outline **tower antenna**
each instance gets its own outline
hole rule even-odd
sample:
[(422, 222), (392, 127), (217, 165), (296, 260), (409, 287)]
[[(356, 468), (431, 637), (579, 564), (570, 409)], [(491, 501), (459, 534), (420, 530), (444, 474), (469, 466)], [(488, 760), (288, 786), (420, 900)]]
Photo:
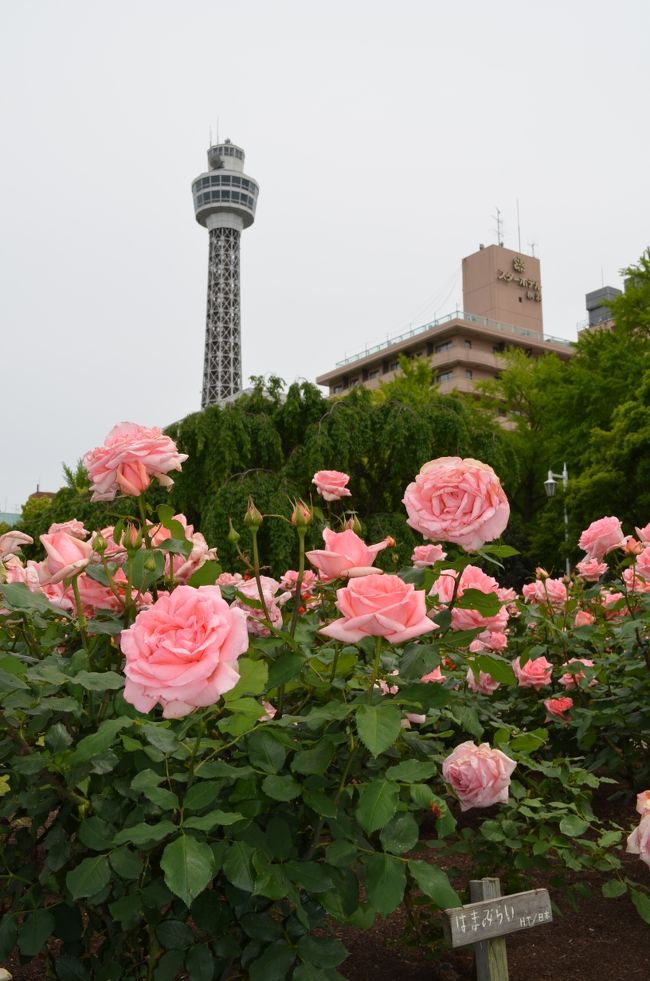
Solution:
[(529, 242), (528, 245), (531, 249), (532, 258), (533, 257), (535, 257), (535, 248), (538, 243), (533, 242)]
[(496, 222), (497, 228), (497, 243), (499, 246), (503, 246), (502, 231), (502, 227), (503, 223), (502, 221), (500, 208), (496, 207), (496, 215), (492, 216)]

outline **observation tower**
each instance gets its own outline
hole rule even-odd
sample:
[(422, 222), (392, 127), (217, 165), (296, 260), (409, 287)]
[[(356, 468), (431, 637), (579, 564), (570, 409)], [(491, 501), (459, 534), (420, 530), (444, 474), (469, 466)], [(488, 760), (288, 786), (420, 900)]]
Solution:
[(240, 299), (240, 238), (242, 230), (250, 226), (254, 220), (259, 188), (257, 182), (244, 174), (244, 150), (227, 140), (208, 149), (208, 170), (193, 181), (192, 188), (196, 221), (209, 230), (209, 259), (204, 363), (201, 407), (221, 403), (242, 391)]

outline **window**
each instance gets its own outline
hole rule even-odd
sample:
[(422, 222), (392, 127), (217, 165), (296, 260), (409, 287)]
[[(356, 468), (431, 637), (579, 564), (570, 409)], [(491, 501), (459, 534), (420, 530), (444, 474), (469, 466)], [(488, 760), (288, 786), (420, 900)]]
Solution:
[(338, 384), (334, 386), (332, 390), (333, 394), (337, 394), (341, 392), (343, 389), (343, 384)]
[(449, 350), (452, 346), (452, 341), (447, 341), (436, 345), (435, 348), (435, 353), (440, 353)]
[(505, 346), (504, 342), (499, 342), (493, 345), (492, 350), (494, 354), (500, 354), (504, 352)]
[(380, 372), (379, 373), (379, 369), (373, 369), (368, 371), (368, 379), (373, 379), (378, 377)]
[(465, 376), (468, 380), (473, 378), (473, 371), (470, 369), (466, 369), (465, 372)]
[(464, 344), (466, 349), (471, 349), (472, 347), (472, 341), (469, 339), (465, 339)]
[(450, 371), (439, 372), (436, 377), (436, 381), (439, 383), (446, 382), (452, 379), (453, 375), (453, 370), (448, 370)]

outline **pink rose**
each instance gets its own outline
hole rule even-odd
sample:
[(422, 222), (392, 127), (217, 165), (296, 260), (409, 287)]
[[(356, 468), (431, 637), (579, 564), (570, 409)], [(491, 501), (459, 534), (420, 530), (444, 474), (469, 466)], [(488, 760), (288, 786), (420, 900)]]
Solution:
[(592, 625), (595, 621), (595, 617), (590, 612), (583, 610), (578, 610), (575, 615), (574, 624), (576, 627), (580, 627)]
[(635, 565), (638, 574), (644, 577), (645, 579), (650, 580), (650, 549), (646, 548), (637, 558)]
[(440, 666), (439, 665), (427, 674), (423, 675), (420, 679), (421, 682), (426, 683), (443, 683), (446, 679), (444, 675), (442, 674)]
[(576, 569), (580, 576), (588, 582), (597, 582), (608, 570), (608, 566), (606, 562), (602, 562), (595, 558), (587, 557), (576, 564)]
[(231, 574), (233, 573), (222, 572), (216, 580), (216, 585), (221, 586), (238, 586), (244, 582), (244, 579), (242, 575), (238, 573)]
[(650, 544), (650, 523), (641, 528), (636, 527), (635, 530), (638, 537), (641, 542), (645, 544)]
[(233, 688), (239, 679), (237, 659), (249, 647), (245, 613), (231, 607), (223, 600), (218, 586), (179, 586), (170, 594), (163, 594), (150, 608), (139, 613), (132, 626), (121, 634), (121, 648), (126, 657), (124, 698), (142, 712), (149, 712), (157, 703), (162, 706), (165, 719), (185, 716), (194, 709), (212, 705), (226, 692)]
[[(456, 607), (452, 609), (451, 620), (452, 630), (470, 630), (479, 628), (503, 633), (509, 617), (507, 608), (503, 605), (494, 616), (485, 616), (473, 609), (464, 609)], [(456, 592), (456, 597), (461, 598), (467, 589), (474, 589), (487, 594), (498, 593), (499, 583), (476, 566), (469, 565), (462, 571)], [(457, 574), (455, 570), (444, 570), (431, 587), (429, 595), (436, 596), (442, 603), (451, 603)]]
[(488, 630), (484, 631), (472, 640), (469, 646), (469, 651), (473, 653), (480, 653), (486, 650), (497, 651), (503, 651), (507, 646), (507, 635), (501, 631)]
[(514, 659), (512, 666), (518, 681), (519, 687), (532, 687), (537, 689), (550, 684), (553, 667), (551, 663), (543, 656), (535, 659), (530, 659), (521, 667), (519, 658)]
[[(578, 687), (581, 680), (585, 678), (585, 672), (579, 670), (574, 672), (566, 671), (559, 679), (559, 683), (566, 688), (573, 688)], [(594, 662), (586, 658), (572, 658), (561, 666), (564, 668), (571, 664), (578, 664), (590, 668), (594, 668)], [(592, 678), (588, 685), (592, 686), (597, 684), (597, 679)]]
[(264, 710), (263, 714), (259, 717), (258, 721), (262, 722), (267, 721), (271, 721), (275, 716), (278, 710), (270, 702), (266, 701), (262, 701), (261, 705)]
[(271, 630), (268, 624), (275, 629), (281, 629), (283, 624), (281, 606), (290, 596), (289, 592), (277, 595), (281, 587), (278, 581), (270, 577), (260, 575), (261, 595), (256, 579), (246, 580), (236, 588), (239, 594), (258, 603), (262, 603), (262, 597), (268, 614), (268, 622), (263, 608), (250, 606), (242, 599), (238, 598), (233, 602), (232, 607), (241, 610), (245, 613), (248, 632), (253, 636), (267, 637), (271, 635)]
[(315, 473), (313, 477), (312, 482), (316, 487), (317, 492), (327, 501), (338, 501), (344, 497), (351, 496), (351, 492), (347, 487), (349, 480), (349, 475), (339, 471), (333, 470), (323, 470)]
[(92, 555), (92, 545), (64, 531), (59, 531), (52, 534), (41, 535), (40, 539), (46, 551), (43, 573), (43, 580), (55, 584), (76, 574), (82, 570), (90, 563)]
[(474, 807), (488, 807), (496, 803), (507, 802), (511, 775), (516, 766), (515, 762), (499, 750), (493, 749), (487, 742), (477, 746), (473, 741), (466, 741), (456, 747), (443, 763), (442, 771), (445, 781), (450, 784), (460, 802), (461, 812)]
[(639, 825), (630, 835), (627, 840), (626, 852), (634, 854), (638, 854), (641, 860), (650, 867), (650, 812), (643, 816)]
[[(304, 570), (301, 586), (301, 598), (309, 597), (311, 593), (318, 583), (318, 577), (310, 570)], [(281, 587), (294, 595), (299, 573), (295, 570), (287, 570), (281, 578), (280, 583)]]
[(337, 533), (326, 527), (322, 533), (326, 549), (309, 551), (304, 554), (318, 570), (323, 581), (327, 581), (341, 577), (353, 577), (379, 572), (371, 567), (378, 552), (386, 548), (388, 544), (387, 540), (368, 547), (355, 532), (349, 529)]
[(603, 589), (600, 594), (601, 601), (605, 610), (605, 618), (609, 620), (618, 620), (629, 615), (630, 611), (623, 602), (619, 609), (615, 607), (625, 599), (624, 593)]
[(5, 568), (6, 580), (9, 583), (21, 582), (27, 586), (31, 592), (41, 592), (42, 588), (39, 574), (40, 564), (32, 560), (28, 560), (24, 566), (16, 556), (9, 556), (6, 562)]
[(610, 551), (623, 543), (624, 537), (620, 520), (613, 516), (606, 516), (591, 523), (582, 533), (578, 543), (580, 548), (586, 552), (588, 557), (600, 561)]
[(138, 496), (148, 488), (154, 476), (163, 487), (169, 488), (174, 484), (168, 474), (172, 470), (180, 471), (182, 463), (187, 459), (187, 454), (179, 454), (173, 441), (156, 427), (148, 428), (132, 423), (125, 422), (115, 426), (107, 436), (104, 445), (89, 451), (84, 456), (83, 461), (92, 485), (92, 501), (111, 501), (119, 491), (130, 496)]
[(10, 531), (0, 536), (0, 560), (4, 560), (12, 556), (15, 556), (20, 549), (22, 545), (26, 545), (33, 544), (33, 538), (19, 531)]
[(397, 576), (372, 574), (352, 581), (345, 587), (337, 590), (336, 606), (344, 616), (319, 630), (325, 635), (347, 643), (355, 643), (367, 636), (380, 636), (386, 638), (390, 643), (399, 644), (436, 629), (437, 625), (427, 617), (424, 592), (415, 590), (412, 584), (407, 584)]
[(415, 547), (411, 557), (412, 566), (419, 568), (423, 568), (432, 565), (446, 558), (447, 554), (439, 544), (431, 544), (429, 545), (423, 545)]
[(642, 817), (650, 814), (650, 790), (646, 790), (637, 794), (636, 809), (637, 811)]
[[(177, 553), (170, 553), (165, 559), (165, 567), (168, 573), (171, 562), (174, 578), (180, 582), (187, 582), (190, 578), (206, 561), (216, 559), (217, 553), (215, 548), (209, 548), (203, 535), (199, 532), (194, 532), (193, 526), (188, 523), (186, 517), (182, 514), (177, 514), (172, 518), (183, 526), (186, 540), (192, 543), (192, 549), (187, 557)], [(154, 547), (159, 547), (165, 541), (171, 539), (171, 531), (161, 525), (156, 525), (151, 538), (151, 542)]]
[(567, 714), (573, 706), (573, 699), (567, 696), (561, 696), (563, 697), (551, 698), (544, 700), (544, 704), (550, 717), (554, 717), (566, 722), (570, 721)]
[(424, 464), (415, 480), (406, 489), (403, 501), (408, 514), (407, 523), (426, 538), (454, 543), (472, 552), (499, 536), (506, 527), (509, 516), (509, 505), (498, 478), (491, 467), (476, 460), (456, 457), (442, 457)]
[(48, 530), (48, 534), (52, 534), (56, 532), (63, 531), (74, 537), (84, 540), (88, 537), (89, 533), (82, 522), (76, 519), (72, 519), (65, 522), (51, 524)]
[(488, 672), (479, 671), (479, 679), (477, 682), (472, 668), (468, 668), (466, 679), (468, 687), (478, 693), (490, 695), (500, 687), (500, 683), (494, 680)]
[(568, 596), (566, 585), (561, 579), (554, 579), (548, 578), (541, 580), (536, 580), (532, 583), (526, 584), (523, 587), (522, 592), (525, 602), (534, 602), (540, 604), (547, 605), (554, 609), (562, 609), (566, 604)]

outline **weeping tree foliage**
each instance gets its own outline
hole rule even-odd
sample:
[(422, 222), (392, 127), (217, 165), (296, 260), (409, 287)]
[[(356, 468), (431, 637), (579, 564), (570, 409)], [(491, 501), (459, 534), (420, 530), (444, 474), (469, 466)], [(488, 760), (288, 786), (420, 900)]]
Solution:
[[(230, 521), (241, 537), (240, 549), (247, 550), (250, 538), (243, 522), (249, 496), (263, 514), (288, 516), (295, 498), (310, 500), (313, 474), (320, 469), (339, 469), (349, 474), (352, 497), (330, 507), (314, 494), (316, 518), (308, 533), (307, 547), (322, 547), (322, 530), (326, 521), (336, 528), (344, 510), (355, 510), (363, 518), (363, 536), (371, 543), (392, 535), (399, 549), (382, 553), (380, 564), (386, 569), (407, 562), (413, 547), (423, 539), (407, 527), (402, 500), (405, 488), (426, 461), (442, 456), (474, 457), (493, 466), (507, 489), (518, 481), (518, 457), (493, 417), (460, 395), (442, 396), (432, 383), (430, 367), (405, 361), (402, 376), (373, 393), (359, 386), (343, 398), (328, 401), (315, 386), (305, 382), (292, 384), (285, 393), (282, 380), (255, 378), (252, 390), (224, 407), (213, 406), (188, 416), (165, 431), (188, 456), (169, 496), (156, 485), (147, 494), (153, 504), (167, 500), (217, 548), (224, 568), (243, 571), (236, 546), (229, 538)], [(78, 517), (90, 528), (100, 528), (112, 523), (132, 506), (128, 498), (105, 504), (91, 504), (87, 477), (80, 467), (66, 470), (67, 485), (49, 502), (26, 508), (23, 527), (36, 538), (53, 522)], [(277, 574), (296, 566), (295, 534), (285, 519), (265, 519), (259, 537), (261, 554), (269, 572)]]
[[(404, 490), (425, 461), (444, 455), (472, 456), (490, 464), (506, 479), (518, 465), (496, 422), (460, 397), (442, 395), (421, 381), (416, 368), (393, 387), (385, 385), (378, 395), (360, 387), (340, 399), (329, 401), (315, 387), (305, 382), (290, 386), (283, 400), (279, 381), (273, 378), (267, 388), (259, 378), (253, 391), (222, 409), (214, 407), (188, 417), (167, 431), (189, 458), (172, 491), (172, 503), (196, 523), (211, 543), (216, 543), (225, 566), (236, 567), (236, 548), (227, 540), (229, 519), (247, 544), (243, 520), (249, 494), (263, 513), (288, 514), (291, 500), (309, 495), (313, 473), (321, 469), (339, 469), (349, 474), (352, 497), (347, 505), (363, 516), (365, 537), (372, 542), (391, 534), (400, 545), (398, 556), (386, 556), (384, 562), (404, 561), (421, 538), (408, 530), (401, 501)], [(272, 571), (278, 572), (295, 565), (295, 536), (282, 520), (265, 521), (260, 534), (261, 550)], [(322, 516), (309, 531), (308, 547), (320, 547), (323, 522), (332, 518), (325, 503), (315, 499)]]

